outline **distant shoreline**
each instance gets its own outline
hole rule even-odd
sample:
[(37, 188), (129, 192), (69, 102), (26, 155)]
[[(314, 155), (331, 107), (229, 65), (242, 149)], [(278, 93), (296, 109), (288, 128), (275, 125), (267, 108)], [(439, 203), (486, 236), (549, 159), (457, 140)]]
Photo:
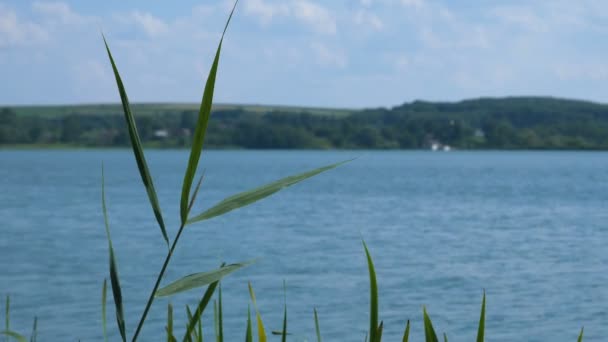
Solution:
[[(608, 105), (591, 102), (544, 97), (509, 97), (505, 98), (485, 98), (455, 102), (437, 102), (417, 101), (390, 108), (376, 108), (356, 110), (256, 105), (255, 106), (219, 105), (214, 108), (205, 137), (205, 146), (215, 149), (239, 149), (372, 150), (552, 150), (608, 150)], [(77, 106), (0, 107), (0, 148), (25, 149), (29, 148), (42, 149), (121, 148), (129, 146), (130, 142), (121, 108), (116, 105), (85, 105)], [(132, 106), (141, 143), (149, 148), (170, 149), (186, 148), (190, 145), (199, 114), (196, 104), (135, 104)]]

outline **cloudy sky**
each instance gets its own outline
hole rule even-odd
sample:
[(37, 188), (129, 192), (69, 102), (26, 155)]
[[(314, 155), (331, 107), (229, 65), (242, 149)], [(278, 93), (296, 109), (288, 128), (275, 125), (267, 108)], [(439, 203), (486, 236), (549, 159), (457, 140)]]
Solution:
[[(216, 102), (343, 107), (391, 106), (416, 99), (453, 100), (483, 96), (548, 95), (608, 102), (608, 0), (241, 0), (225, 41), (216, 90)], [(0, 0), (0, 104), (52, 104), (119, 102), (101, 37), (102, 31), (106, 34), (132, 102), (198, 102), (220, 33), (231, 5), (230, 1), (218, 0), (153, 1), (149, 0), (61, 1)]]

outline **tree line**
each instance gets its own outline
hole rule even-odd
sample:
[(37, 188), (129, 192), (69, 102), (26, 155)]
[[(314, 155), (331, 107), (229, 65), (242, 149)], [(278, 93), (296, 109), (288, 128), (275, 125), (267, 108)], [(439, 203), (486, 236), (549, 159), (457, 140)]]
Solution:
[[(219, 110), (212, 113), (205, 145), (216, 148), (277, 149), (422, 149), (447, 146), (458, 149), (608, 149), (608, 106), (589, 102), (549, 98), (517, 97), (512, 98), (467, 100), (458, 102), (436, 102), (416, 101), (391, 108), (381, 108), (353, 111), (345, 115), (321, 115), (305, 111), (286, 111), (270, 109), (264, 112), (250, 111), (245, 107)], [(127, 146), (129, 141), (124, 121), (117, 106), (115, 115), (89, 113), (78, 114), (77, 107), (64, 114), (45, 115), (42, 107), (39, 114), (18, 114), (18, 108), (0, 108), (0, 145), (57, 145), (101, 147)], [(171, 109), (165, 106), (160, 112), (135, 117), (143, 143), (151, 146), (172, 148), (188, 146), (198, 113), (193, 110)]]

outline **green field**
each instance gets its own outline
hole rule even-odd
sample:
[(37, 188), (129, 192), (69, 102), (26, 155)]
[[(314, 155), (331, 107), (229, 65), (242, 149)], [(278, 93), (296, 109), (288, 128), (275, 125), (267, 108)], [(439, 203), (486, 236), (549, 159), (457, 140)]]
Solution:
[[(50, 105), (28, 106), (14, 106), (10, 108), (18, 115), (30, 116), (53, 117), (62, 117), (75, 114), (80, 115), (122, 115), (122, 106), (118, 104), (91, 104), (69, 105)], [(336, 116), (345, 116), (355, 111), (351, 109), (335, 108), (309, 107), (246, 104), (215, 104), (212, 110), (219, 112), (233, 110), (241, 110), (248, 113), (263, 114), (270, 112), (295, 113), (300, 113), (305, 112), (313, 115)], [(136, 103), (131, 105), (133, 112), (137, 115), (149, 116), (160, 115), (167, 113), (177, 113), (185, 111), (198, 111), (200, 104), (196, 103)]]

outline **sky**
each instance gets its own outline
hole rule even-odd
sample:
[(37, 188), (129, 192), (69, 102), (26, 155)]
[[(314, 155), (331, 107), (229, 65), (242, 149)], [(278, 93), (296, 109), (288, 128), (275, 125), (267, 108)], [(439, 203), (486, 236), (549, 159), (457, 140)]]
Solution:
[[(608, 102), (608, 0), (240, 0), (225, 38), (216, 85), (215, 101), (223, 103), (267, 104), (349, 108), (394, 106), (417, 99), (437, 101), (455, 101), (469, 98), (529, 95), (562, 97)], [(120, 102), (101, 35), (105, 33), (132, 102), (199, 102), (208, 71), (232, 2), (227, 0), (201, 0), (159, 1), (154, 0), (56, 1), (0, 0), (0, 105), (101, 103)]]

